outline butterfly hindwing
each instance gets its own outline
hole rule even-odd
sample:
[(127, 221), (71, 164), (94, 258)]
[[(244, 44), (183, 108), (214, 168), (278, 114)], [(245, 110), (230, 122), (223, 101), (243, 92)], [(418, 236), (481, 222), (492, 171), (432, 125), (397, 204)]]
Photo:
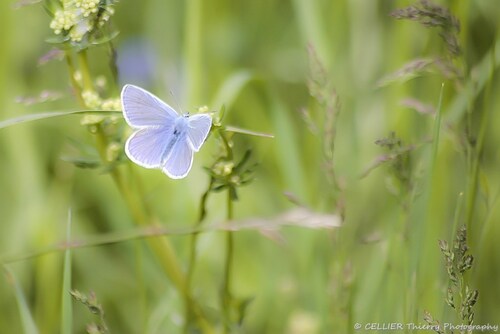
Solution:
[(147, 168), (160, 168), (162, 164), (162, 159), (165, 148), (168, 144), (169, 136), (171, 129), (166, 127), (160, 128), (147, 127), (139, 130), (133, 133), (126, 142), (125, 149), (126, 154), (132, 161), (141, 166)]
[(189, 144), (185, 135), (180, 138), (175, 142), (166, 158), (163, 163), (162, 169), (165, 174), (174, 179), (178, 179), (183, 178), (188, 174), (191, 168), (193, 160), (193, 150)]

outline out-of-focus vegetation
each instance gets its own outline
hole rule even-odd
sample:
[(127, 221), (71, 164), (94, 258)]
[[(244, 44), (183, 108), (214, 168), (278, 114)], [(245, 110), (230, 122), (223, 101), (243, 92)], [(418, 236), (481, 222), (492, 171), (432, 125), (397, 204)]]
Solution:
[[(500, 49), (498, 45), (500, 8), (496, 0), (430, 2), (293, 0), (252, 1), (202, 0), (174, 1), (153, 0), (117, 2), (105, 32), (84, 46), (78, 40), (55, 45), (54, 25), (50, 27), (56, 9), (43, 7), (57, 0), (38, 2), (0, 0), (0, 122), (42, 112), (113, 109), (123, 83), (139, 84), (185, 112), (196, 112), (201, 105), (215, 111), (225, 110), (221, 124), (275, 135), (271, 138), (234, 133), (232, 150), (236, 164), (248, 151), (253, 181), (237, 189), (238, 200), (227, 195), (227, 187), (213, 193), (208, 171), (224, 149), (214, 131), (196, 157), (188, 178), (173, 181), (159, 171), (143, 169), (127, 161), (122, 149), (129, 130), (119, 113), (96, 116), (69, 115), (16, 124), (0, 123), (0, 258), (5, 274), (0, 283), (0, 333), (81, 333), (86, 331), (120, 333), (236, 332), (247, 333), (351, 333), (357, 323), (393, 323), (500, 324), (500, 211), (500, 156), (499, 77)], [(340, 228), (319, 228), (318, 224), (343, 219)], [(102, 103), (93, 105), (88, 90), (100, 95)], [(274, 228), (286, 220), (299, 226)], [(101, 7), (114, 1), (99, 1)]]

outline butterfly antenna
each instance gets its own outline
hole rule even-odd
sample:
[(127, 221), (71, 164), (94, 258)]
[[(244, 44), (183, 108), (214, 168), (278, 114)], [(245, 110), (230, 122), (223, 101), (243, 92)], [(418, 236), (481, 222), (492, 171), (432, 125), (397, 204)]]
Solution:
[(185, 115), (185, 114), (182, 109), (182, 107), (181, 107), (172, 90), (169, 90), (170, 94), (171, 95), (174, 102), (175, 102), (176, 106), (179, 111), (181, 115)]

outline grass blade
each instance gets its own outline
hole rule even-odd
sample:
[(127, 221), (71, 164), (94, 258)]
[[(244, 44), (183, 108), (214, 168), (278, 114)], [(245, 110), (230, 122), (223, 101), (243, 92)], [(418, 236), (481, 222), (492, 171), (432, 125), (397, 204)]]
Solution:
[(254, 136), (270, 138), (274, 138), (274, 136), (275, 135), (266, 133), (258, 132), (254, 131), (236, 127), (232, 126), (227, 126), (226, 125), (225, 130), (230, 132), (237, 133)]
[(254, 75), (250, 72), (246, 70), (241, 70), (243, 71), (238, 71), (229, 76), (220, 87), (212, 102), (211, 107), (215, 107), (217, 111), (223, 104), (228, 109), (230, 108), (245, 86), (254, 79)]
[(25, 334), (38, 334), (39, 332), (34, 321), (29, 309), (26, 299), (22, 290), (13, 272), (4, 266), (5, 273), (7, 277), (7, 281), (14, 287), (14, 291), (17, 302), (23, 329)]
[(18, 117), (0, 121), (0, 129), (6, 128), (15, 125), (40, 120), (51, 118), (64, 116), (76, 114), (95, 113), (119, 113), (122, 111), (116, 111), (94, 110), (74, 110), (72, 111), (60, 111), (44, 112), (32, 114), (29, 114)]
[(470, 80), (466, 83), (464, 91), (460, 94), (457, 94), (453, 101), (452, 101), (444, 114), (446, 115), (446, 121), (450, 123), (456, 123), (463, 117), (471, 101), (474, 101), (478, 95), (482, 92), (485, 86), (490, 81), (491, 65), (493, 59), (494, 66), (493, 70), (495, 71), (500, 64), (500, 47), (495, 47), (500, 44), (500, 38), (494, 42), (492, 47), (484, 56), (479, 64), (475, 66), (473, 70), (477, 75), (477, 80)]
[(311, 229), (333, 229), (341, 226), (341, 220), (339, 216), (332, 214), (326, 214), (320, 213), (304, 208), (299, 208), (284, 212), (276, 217), (264, 218), (252, 218), (240, 220), (224, 221), (219, 221), (206, 226), (201, 226), (194, 228), (188, 227), (172, 228), (158, 227), (160, 226), (141, 228), (137, 228), (126, 231), (103, 233), (92, 236), (88, 236), (84, 239), (60, 242), (36, 251), (15, 255), (0, 255), (0, 264), (6, 264), (21, 261), (47, 254), (61, 251), (63, 250), (85, 248), (115, 244), (135, 240), (154, 238), (165, 235), (185, 236), (199, 233), (237, 231), (256, 231), (277, 230), (283, 227), (295, 227)]
[[(439, 96), (438, 106), (437, 106), (433, 132), (433, 140), (426, 163), (428, 170), (426, 178), (423, 181), (423, 194), (415, 206), (412, 231), (413, 237), (410, 254), (410, 273), (409, 278), (411, 279), (410, 286), (410, 300), (417, 300), (424, 289), (422, 281), (426, 278), (424, 273), (429, 269), (424, 265), (424, 260), (427, 252), (429, 252), (429, 248), (432, 243), (429, 239), (429, 231), (436, 226), (429, 224), (433, 217), (430, 213), (431, 209), (433, 189), (437, 184), (435, 181), (437, 173), (437, 158), (440, 138), (441, 124), (442, 105), (444, 90), (444, 84), (442, 84)], [(414, 316), (417, 314), (413, 308), (419, 303), (415, 303), (410, 310), (409, 315)], [(413, 322), (418, 319), (412, 318)], [(426, 265), (431, 261), (427, 260)]]
[[(61, 334), (72, 334), (72, 302), (70, 293), (71, 289), (71, 248), (67, 248), (65, 251), (64, 266), (63, 274), (62, 295), (62, 299), (61, 303), (62, 307), (61, 314)], [(72, 217), (71, 209), (68, 210), (67, 231), (66, 239), (69, 244), (71, 235), (71, 229)]]

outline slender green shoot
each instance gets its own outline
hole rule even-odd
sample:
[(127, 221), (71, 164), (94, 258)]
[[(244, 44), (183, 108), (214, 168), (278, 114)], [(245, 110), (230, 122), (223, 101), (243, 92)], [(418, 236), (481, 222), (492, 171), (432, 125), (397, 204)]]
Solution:
[(19, 314), (20, 314), (21, 322), (24, 334), (38, 334), (39, 332), (35, 323), (32, 315), (29, 309), (28, 303), (21, 287), (17, 279), (12, 271), (4, 265), (5, 274), (8, 282), (14, 289), (15, 296), (17, 301)]
[[(63, 279), (62, 290), (61, 313), (61, 334), (70, 334), (73, 332), (72, 329), (73, 320), (72, 315), (72, 301), (70, 293), (71, 289), (72, 272), (71, 269), (71, 249), (69, 248), (64, 251), (64, 260)], [(72, 213), (70, 208), (68, 211), (66, 238), (69, 245), (71, 239), (71, 235)]]

